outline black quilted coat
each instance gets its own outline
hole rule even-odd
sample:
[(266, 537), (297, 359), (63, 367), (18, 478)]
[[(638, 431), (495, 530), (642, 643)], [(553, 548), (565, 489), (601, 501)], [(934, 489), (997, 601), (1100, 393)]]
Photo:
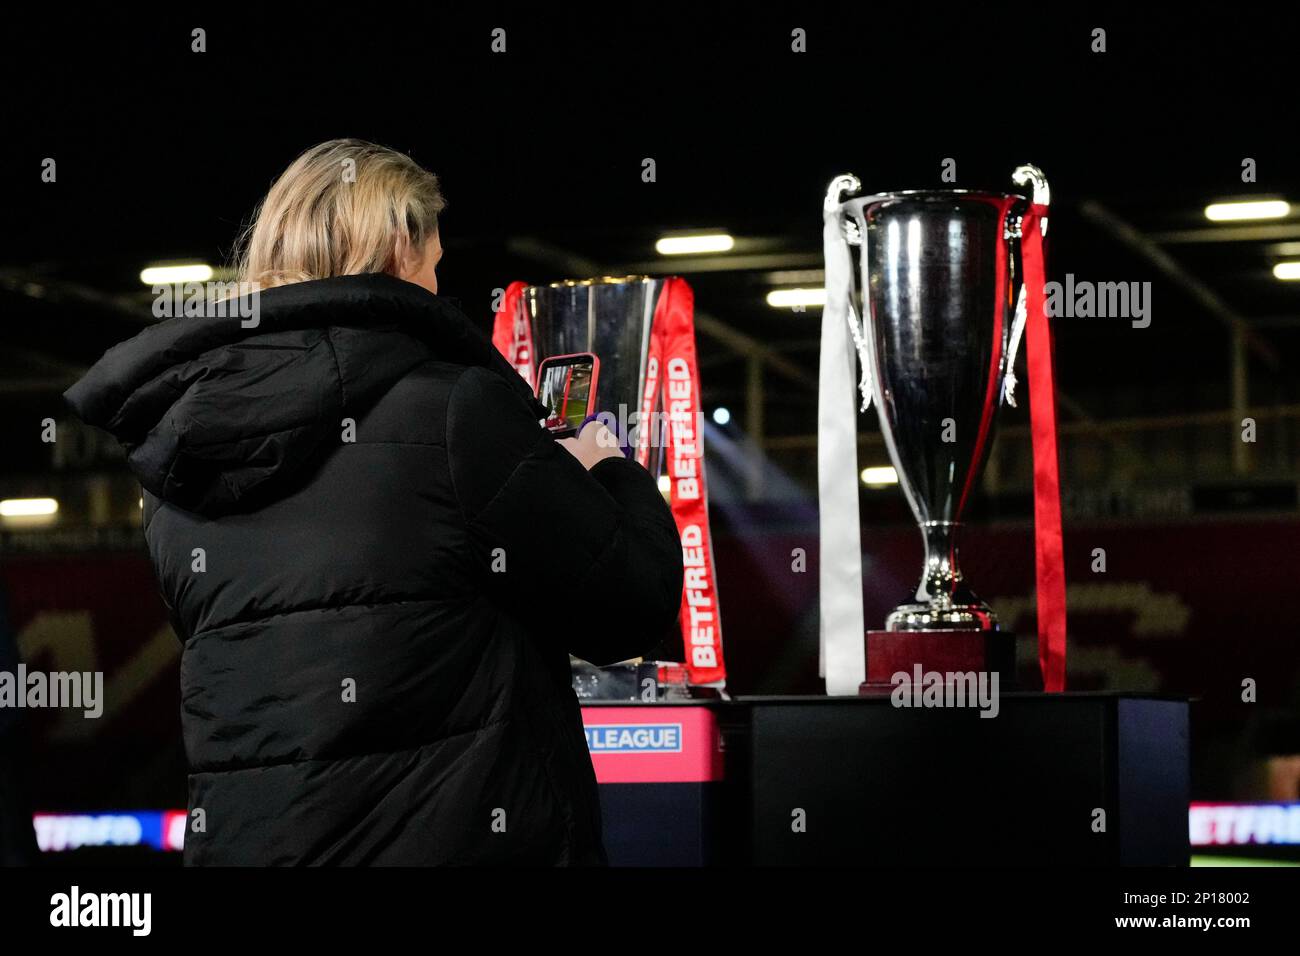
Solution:
[(570, 864), (603, 862), (598, 797), (568, 668), (568, 653), (602, 664), (642, 654), (661, 638), (677, 613), (682, 583), (681, 549), (671, 516), (649, 473), (627, 459), (604, 460), (589, 472), (537, 425), (542, 412), (524, 383), (453, 304), (412, 284), (380, 274), (294, 284), (262, 293), (256, 328), (237, 317), (178, 318), (162, 322), (109, 351), (65, 397), (82, 419), (116, 435), (145, 491), (145, 537), (182, 646), (182, 726), (190, 768), (187, 864)]

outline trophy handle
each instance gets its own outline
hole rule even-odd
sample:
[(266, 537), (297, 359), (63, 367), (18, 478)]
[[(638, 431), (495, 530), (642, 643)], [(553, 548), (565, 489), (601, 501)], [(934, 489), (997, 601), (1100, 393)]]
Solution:
[[(1027, 318), (1025, 290), (1023, 283), (1016, 304), (1004, 376), (1003, 401), (1013, 407), (1017, 407), (1014, 392), (1017, 381), (1014, 371), (1014, 366)], [(1046, 177), (1038, 167), (1026, 164), (1018, 167), (1012, 172), (1012, 181), (1019, 186), (1032, 184), (1032, 203), (1046, 207), (1050, 205), (1050, 188)], [(1016, 216), (1014, 224), (1009, 222), (1006, 239), (1021, 238), (1020, 216)], [(1047, 235), (1048, 216), (1044, 214), (1041, 218), (1041, 233)]]
[[(864, 329), (866, 322), (854, 300), (852, 270), (854, 266), (853, 258), (837, 256), (831, 247), (831, 229), (826, 232), (826, 279), (828, 308), (831, 301), (832, 285), (840, 285), (846, 300), (845, 316), (858, 359), (860, 376), (859, 388), (862, 398), (859, 411), (865, 412), (869, 407), (872, 399), (872, 383), (869, 346)], [(853, 195), (861, 191), (861, 181), (854, 174), (842, 174), (834, 178), (828, 186), (823, 205), (823, 213), (828, 222), (833, 219), (834, 233), (848, 247), (861, 247), (865, 245), (865, 237), (852, 217), (845, 215), (842, 205), (845, 194)], [(847, 272), (841, 276), (847, 259)], [(859, 254), (865, 255), (865, 249)]]
[[(861, 182), (854, 174), (842, 174), (834, 178), (829, 185), (824, 200), (823, 208), (824, 214), (829, 214), (837, 211), (846, 194), (851, 196), (861, 191)], [(861, 245), (861, 238), (857, 225), (852, 219), (841, 215), (840, 219), (842, 235), (850, 245)]]

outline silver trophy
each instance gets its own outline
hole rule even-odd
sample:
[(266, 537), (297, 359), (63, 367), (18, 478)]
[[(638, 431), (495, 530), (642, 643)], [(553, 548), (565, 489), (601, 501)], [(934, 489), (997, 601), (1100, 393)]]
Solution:
[[(849, 251), (852, 279), (848, 320), (860, 361), (862, 408), (874, 401), (885, 444), (924, 540), (924, 566), (918, 587), (886, 618), (887, 631), (950, 630), (997, 630), (997, 618), (966, 582), (958, 565), (956, 536), (991, 444), (996, 411), (1004, 398), (1014, 404), (1012, 367), (1024, 323), (1024, 297), (1017, 302), (1019, 221), (1030, 200), (1020, 195), (962, 190), (921, 190), (852, 196), (860, 187), (853, 176), (833, 180), (826, 199), (828, 213), (838, 216), (839, 234)], [(1047, 202), (1047, 182), (1036, 168), (1026, 166), (1013, 174), (1017, 184), (1033, 184), (1035, 201)]]
[[(526, 287), (521, 304), (531, 324), (536, 362), (556, 356), (578, 353), (594, 353), (600, 361), (597, 405), (628, 455), (634, 454), (640, 427), (650, 427), (650, 421), (641, 421), (653, 322), (664, 279), (636, 276), (558, 282), (548, 285)], [(652, 475), (660, 475), (663, 467), (663, 442), (657, 434), (648, 443), (648, 460), (644, 463)]]

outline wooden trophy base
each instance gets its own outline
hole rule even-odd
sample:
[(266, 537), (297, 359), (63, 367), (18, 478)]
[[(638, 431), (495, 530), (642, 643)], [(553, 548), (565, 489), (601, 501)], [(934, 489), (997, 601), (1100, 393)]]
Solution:
[(1014, 690), (1016, 641), (1014, 635), (1006, 631), (976, 630), (936, 630), (902, 631), (870, 630), (866, 637), (866, 679), (860, 686), (859, 695), (890, 693), (894, 687), (892, 680), (894, 673), (904, 672), (913, 678), (918, 664), (922, 673), (979, 672), (998, 673), (1002, 690)]

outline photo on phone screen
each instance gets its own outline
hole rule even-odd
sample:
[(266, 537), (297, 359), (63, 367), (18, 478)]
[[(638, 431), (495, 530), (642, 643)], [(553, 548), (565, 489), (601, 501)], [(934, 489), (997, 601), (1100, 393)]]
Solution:
[(595, 355), (590, 353), (579, 353), (573, 355), (557, 356), (544, 360), (539, 368), (538, 381), (538, 396), (549, 412), (545, 426), (554, 432), (567, 433), (577, 428), (587, 418), (594, 406), (599, 363)]

